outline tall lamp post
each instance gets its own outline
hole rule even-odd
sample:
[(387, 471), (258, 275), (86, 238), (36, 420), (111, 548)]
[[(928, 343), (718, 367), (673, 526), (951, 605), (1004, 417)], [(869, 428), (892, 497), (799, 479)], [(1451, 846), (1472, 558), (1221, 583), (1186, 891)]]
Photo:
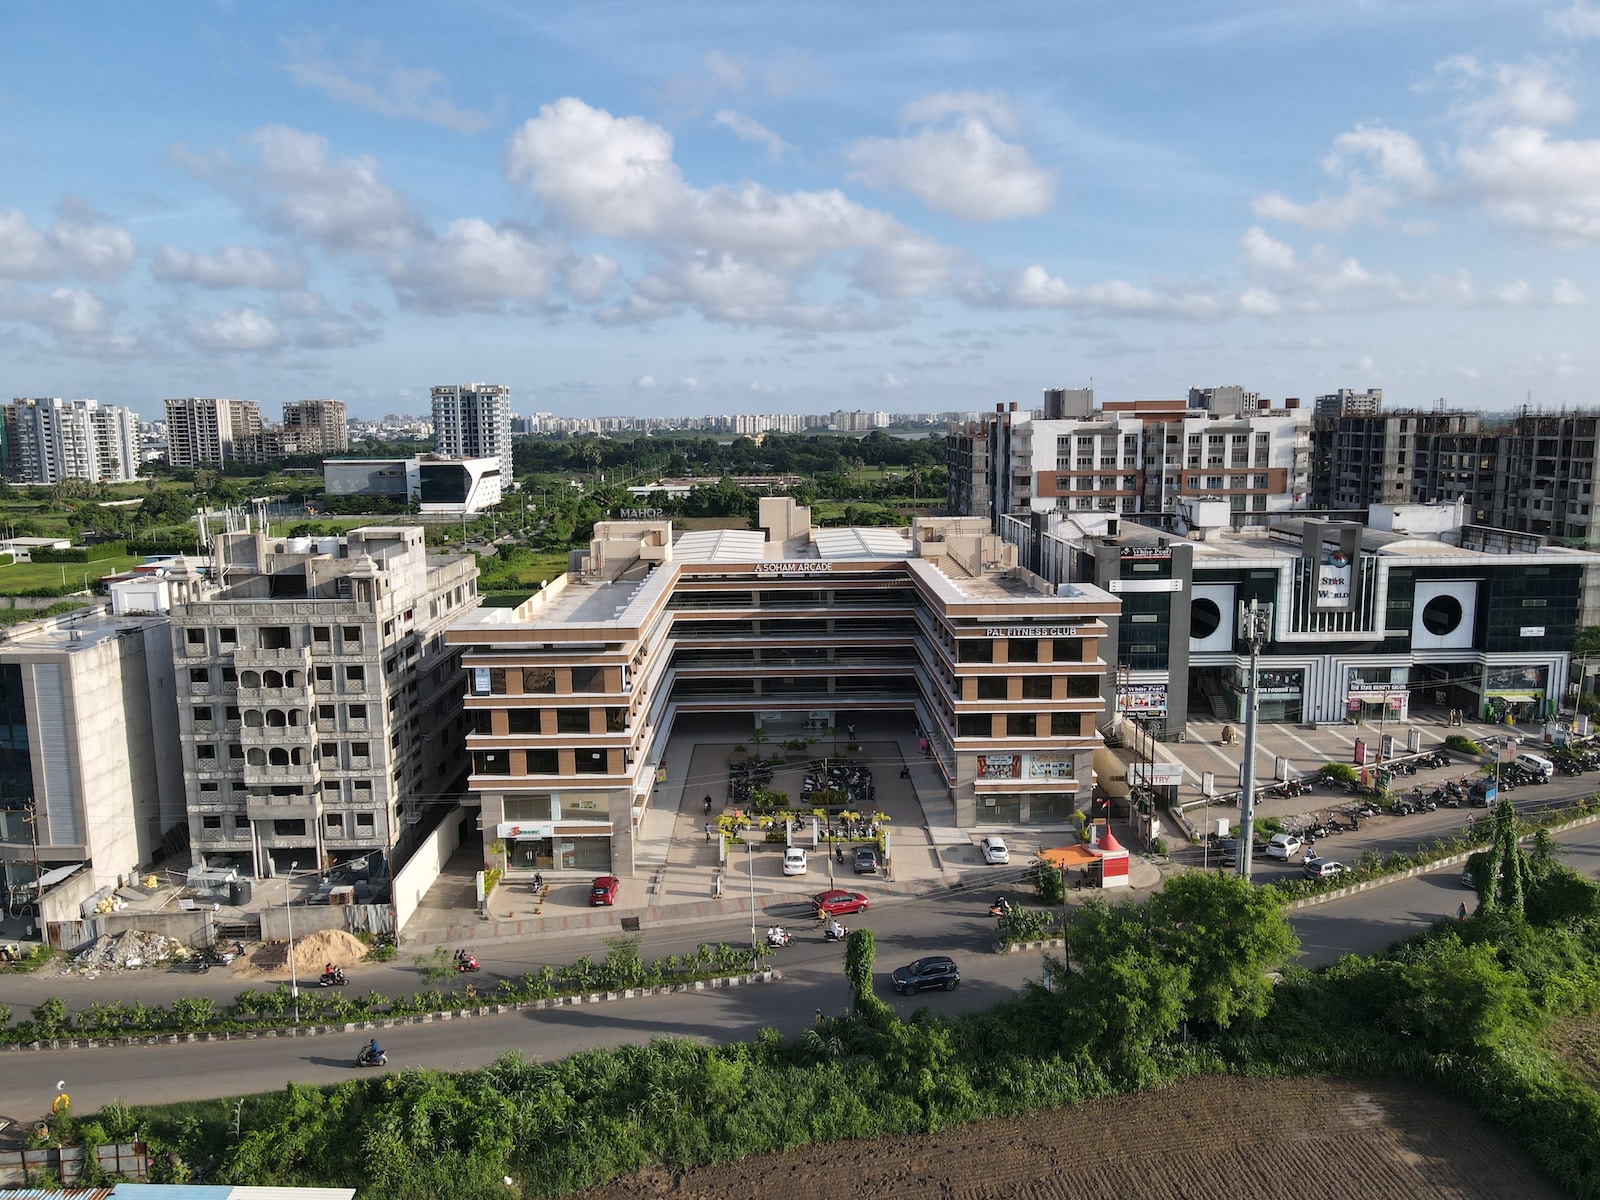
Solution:
[(749, 835), (752, 831), (748, 828), (744, 832), (746, 836), (745, 841), (747, 854), (750, 906), (751, 911), (750, 924), (752, 948), (752, 971), (759, 967), (759, 958), (756, 928), (756, 916), (754, 884), (753, 849)]
[(292, 923), (292, 902), (291, 891), (293, 874), (297, 866), (297, 861), (292, 861), (286, 878), (285, 895), (286, 915), (288, 926), (288, 956), (291, 969), (291, 995), (294, 1006), (294, 1022), (298, 1024), (300, 1016), (296, 963), (294, 953), (294, 943)]
[(1254, 807), (1256, 731), (1259, 705), (1258, 682), (1259, 655), (1261, 647), (1271, 636), (1273, 604), (1262, 605), (1252, 597), (1247, 606), (1241, 602), (1238, 617), (1239, 638), (1248, 642), (1250, 648), (1244, 757), (1241, 785), (1240, 848), (1237, 858), (1239, 876), (1247, 880), (1251, 878), (1253, 843), (1253, 811)]

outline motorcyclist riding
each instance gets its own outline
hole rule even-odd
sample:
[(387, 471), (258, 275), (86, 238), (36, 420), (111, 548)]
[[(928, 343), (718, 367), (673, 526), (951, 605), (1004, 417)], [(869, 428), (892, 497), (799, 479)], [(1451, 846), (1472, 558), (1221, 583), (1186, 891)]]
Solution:
[(826, 931), (828, 936), (835, 940), (841, 940), (844, 936), (844, 930), (835, 917), (829, 924)]
[(362, 1059), (369, 1062), (377, 1062), (382, 1054), (381, 1048), (374, 1037), (369, 1042), (367, 1046), (362, 1049), (361, 1056)]

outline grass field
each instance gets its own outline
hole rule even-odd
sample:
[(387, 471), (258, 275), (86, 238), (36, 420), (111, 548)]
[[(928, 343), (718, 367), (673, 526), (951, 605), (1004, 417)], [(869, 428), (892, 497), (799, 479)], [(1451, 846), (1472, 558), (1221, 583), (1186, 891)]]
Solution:
[(65, 585), (76, 590), (82, 590), (85, 574), (91, 581), (126, 570), (143, 561), (140, 557), (125, 555), (101, 559), (86, 563), (13, 563), (0, 568), (0, 595), (26, 594), (37, 588)]

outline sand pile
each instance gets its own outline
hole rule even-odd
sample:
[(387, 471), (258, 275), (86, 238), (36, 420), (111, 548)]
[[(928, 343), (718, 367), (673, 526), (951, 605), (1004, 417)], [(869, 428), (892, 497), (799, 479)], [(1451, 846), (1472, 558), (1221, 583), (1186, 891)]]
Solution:
[[(342, 930), (321, 930), (294, 938), (295, 972), (300, 980), (317, 980), (328, 963), (347, 968), (367, 955), (367, 947), (359, 939)], [(287, 957), (288, 943), (262, 944), (245, 960), (241, 969), (246, 973), (258, 975), (288, 975), (290, 970)]]

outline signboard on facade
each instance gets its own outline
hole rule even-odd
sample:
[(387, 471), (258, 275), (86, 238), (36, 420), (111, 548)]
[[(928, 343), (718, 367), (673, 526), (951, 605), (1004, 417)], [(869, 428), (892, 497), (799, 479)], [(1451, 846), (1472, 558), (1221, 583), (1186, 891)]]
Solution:
[(1021, 756), (1015, 755), (978, 755), (978, 780), (1020, 779)]
[(1073, 779), (1075, 771), (1075, 760), (1071, 754), (1032, 754), (1023, 756), (1024, 777), (1032, 779), (1047, 780), (1058, 780)]
[(1182, 785), (1184, 768), (1181, 763), (1136, 763), (1131, 764), (1129, 771), (1129, 778), (1131, 782), (1142, 785), (1156, 787), (1174, 787)]
[(1120, 559), (1125, 560), (1164, 561), (1171, 559), (1172, 554), (1171, 546), (1163, 547), (1143, 545), (1125, 545), (1120, 548)]
[(990, 638), (1027, 637), (1076, 637), (1083, 631), (1076, 625), (1058, 625), (1056, 626), (1022, 626), (986, 627), (985, 634)]
[(1113, 593), (1134, 592), (1179, 592), (1183, 591), (1181, 579), (1161, 579), (1113, 579), (1108, 581), (1107, 590)]
[(755, 564), (755, 574), (805, 574), (828, 573), (833, 571), (833, 561), (798, 560), (790, 561), (762, 562)]
[(1129, 684), (1119, 695), (1121, 707), (1125, 712), (1167, 712), (1167, 685), (1163, 683)]
[(1545, 627), (1541, 626), (1524, 626), (1520, 628), (1520, 636), (1525, 637), (1542, 638), (1545, 634)]
[(1340, 549), (1333, 549), (1324, 554), (1317, 567), (1315, 607), (1319, 609), (1348, 608), (1351, 604), (1352, 583), (1354, 570), (1351, 558)]
[(627, 520), (653, 520), (665, 518), (665, 510), (653, 507), (625, 507), (618, 510), (620, 519)]

